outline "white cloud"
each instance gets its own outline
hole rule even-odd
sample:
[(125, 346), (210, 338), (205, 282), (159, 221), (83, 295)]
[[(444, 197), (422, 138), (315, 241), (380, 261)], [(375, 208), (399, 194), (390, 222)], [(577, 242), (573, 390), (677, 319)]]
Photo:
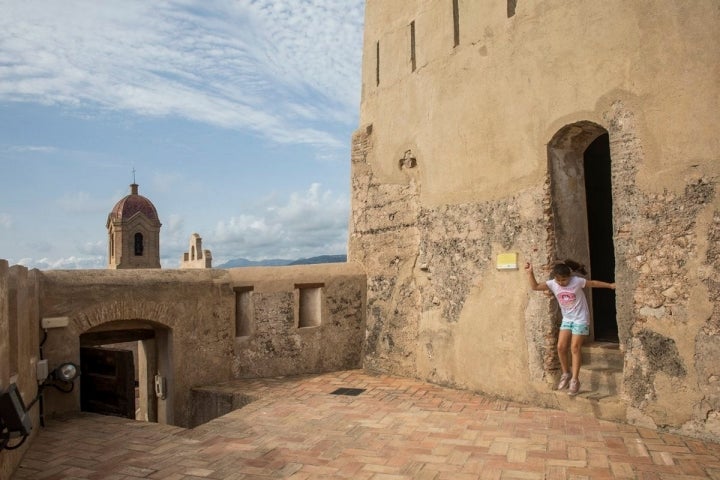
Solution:
[(323, 191), (320, 184), (312, 184), (307, 191), (301, 194), (293, 193), (283, 205), (268, 204), (254, 213), (246, 213), (233, 217), (226, 221), (219, 222), (214, 232), (207, 237), (207, 242), (213, 246), (214, 265), (232, 258), (246, 258), (253, 259), (276, 258), (294, 259), (327, 254), (337, 254), (346, 252), (347, 234), (347, 222), (349, 211), (349, 200), (343, 195), (337, 195), (330, 191)]
[(37, 268), (41, 270), (46, 270), (65, 269), (69, 270), (80, 269), (101, 269), (107, 267), (107, 258), (102, 256), (86, 256), (84, 257), (72, 256), (67, 258), (55, 259), (43, 258), (36, 260), (29, 258), (23, 258), (16, 263), (30, 268)]
[(7, 229), (11, 228), (13, 223), (11, 215), (4, 213), (0, 213), (0, 227), (3, 228)]
[[(337, 194), (316, 183), (309, 186), (306, 191), (292, 194), (284, 198), (274, 195), (265, 199), (263, 205), (248, 205), (248, 210), (218, 223), (213, 231), (199, 232), (203, 239), (203, 247), (212, 251), (214, 267), (234, 258), (246, 258), (254, 260), (273, 258), (296, 259), (328, 254), (341, 254), (346, 252), (349, 208), (349, 200), (345, 194)], [(43, 257), (38, 259), (29, 257), (13, 262), (30, 268), (49, 269), (107, 269), (107, 246), (106, 239), (83, 243), (79, 250), (80, 254), (62, 258)], [(187, 250), (191, 232), (186, 229), (184, 215), (170, 214), (164, 218), (161, 233), (161, 263), (164, 268), (178, 268), (183, 254)], [(36, 241), (31, 247), (35, 251), (49, 252), (53, 250), (53, 244)]]
[(19, 145), (17, 146), (13, 146), (8, 149), (11, 151), (21, 153), (54, 153), (58, 151), (57, 147), (47, 146), (23, 145)]
[(304, 143), (332, 149), (346, 147), (347, 141), (313, 124), (322, 118), (354, 126), (358, 106), (363, 12), (363, 0), (258, 0), (234, 2), (189, 0), (108, 2), (31, 0), (24, 1), (0, 0), (0, 101), (25, 101), (127, 111), (154, 116), (173, 115), (227, 128), (250, 130), (282, 143)]

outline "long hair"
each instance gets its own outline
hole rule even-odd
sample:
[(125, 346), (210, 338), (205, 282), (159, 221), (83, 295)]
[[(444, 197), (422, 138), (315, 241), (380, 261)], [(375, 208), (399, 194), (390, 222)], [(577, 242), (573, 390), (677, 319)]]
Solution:
[(555, 262), (553, 266), (552, 271), (553, 277), (559, 276), (564, 277), (568, 277), (576, 273), (583, 275), (587, 275), (587, 271), (585, 265), (571, 259), (565, 259), (567, 260)]

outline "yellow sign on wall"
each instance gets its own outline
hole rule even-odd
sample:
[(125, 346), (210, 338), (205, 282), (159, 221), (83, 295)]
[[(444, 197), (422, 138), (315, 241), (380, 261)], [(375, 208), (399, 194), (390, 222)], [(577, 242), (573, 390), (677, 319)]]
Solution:
[(518, 253), (502, 253), (498, 255), (497, 260), (496, 268), (499, 270), (518, 270)]

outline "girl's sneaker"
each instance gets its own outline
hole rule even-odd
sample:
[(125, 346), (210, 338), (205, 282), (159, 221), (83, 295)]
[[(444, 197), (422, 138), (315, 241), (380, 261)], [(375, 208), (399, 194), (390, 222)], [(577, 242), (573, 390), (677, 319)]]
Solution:
[(570, 385), (568, 393), (568, 395), (573, 396), (577, 395), (579, 391), (580, 385), (580, 384), (579, 380), (575, 379), (574, 379), (570, 381)]
[(572, 377), (571, 373), (563, 373), (561, 377), (557, 387), (557, 390), (561, 390), (566, 388), (568, 385)]

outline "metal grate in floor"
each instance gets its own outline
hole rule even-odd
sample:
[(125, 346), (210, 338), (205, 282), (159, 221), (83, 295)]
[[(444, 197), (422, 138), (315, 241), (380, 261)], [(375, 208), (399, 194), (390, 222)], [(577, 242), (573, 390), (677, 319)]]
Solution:
[(366, 390), (367, 389), (353, 388), (349, 388), (344, 387), (334, 390), (336, 391), (331, 392), (331, 394), (335, 395), (339, 395), (356, 396), (360, 394)]

